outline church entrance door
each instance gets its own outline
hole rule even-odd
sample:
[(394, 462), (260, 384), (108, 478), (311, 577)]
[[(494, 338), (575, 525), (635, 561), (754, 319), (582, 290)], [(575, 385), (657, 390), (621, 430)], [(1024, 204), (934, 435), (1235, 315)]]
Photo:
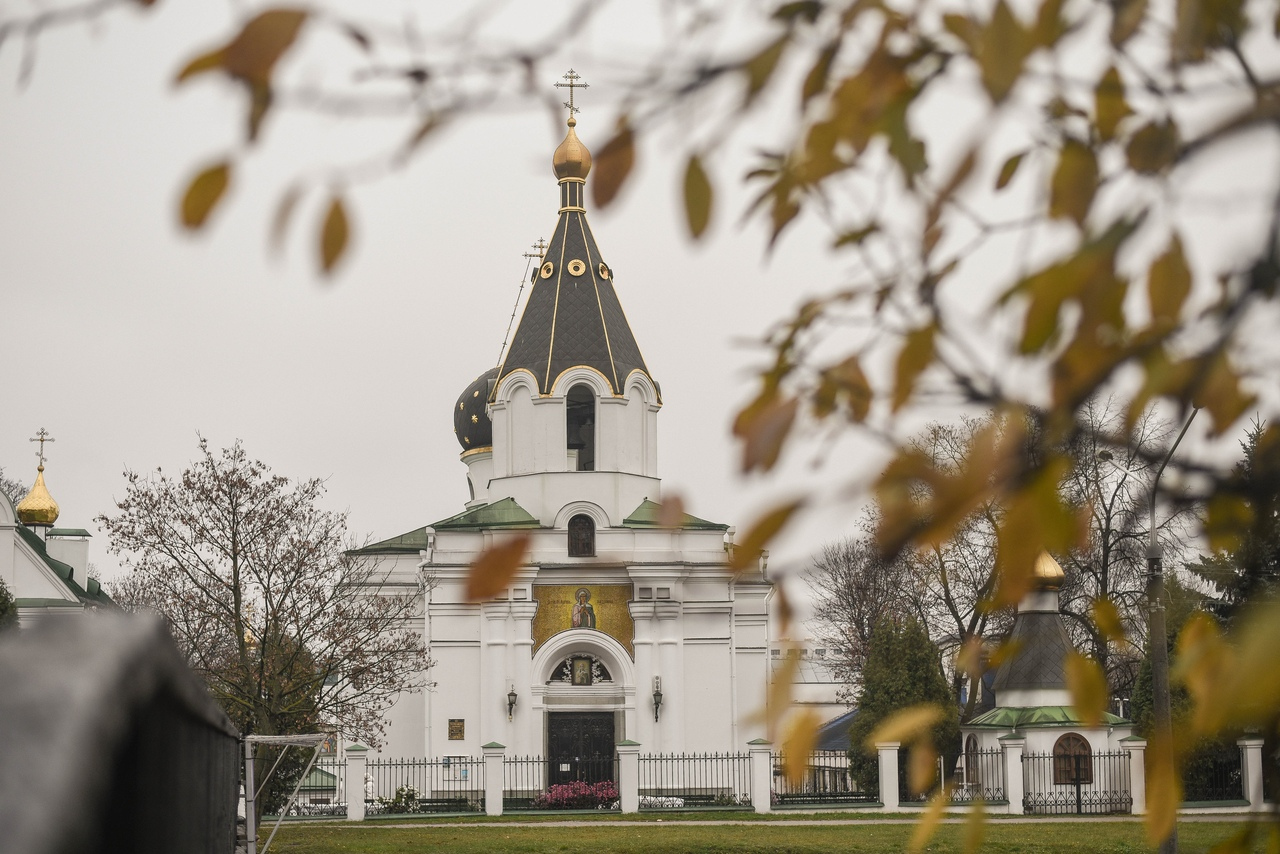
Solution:
[(614, 716), (612, 712), (594, 713), (550, 713), (548, 717), (548, 747), (550, 784), (578, 781), (593, 783), (614, 779)]

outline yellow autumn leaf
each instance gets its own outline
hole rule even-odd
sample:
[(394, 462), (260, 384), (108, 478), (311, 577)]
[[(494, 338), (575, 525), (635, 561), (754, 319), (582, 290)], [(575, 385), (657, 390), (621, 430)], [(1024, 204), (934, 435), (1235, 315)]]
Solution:
[(1029, 35), (1003, 0), (997, 0), (990, 19), (981, 36), (979, 49), (974, 57), (980, 67), (982, 83), (993, 101), (998, 103), (1004, 100), (1020, 78), (1023, 64), (1030, 47)]
[(1076, 140), (1067, 140), (1060, 153), (1058, 163), (1051, 180), (1049, 207), (1050, 216), (1054, 218), (1069, 218), (1082, 227), (1097, 189), (1099, 173), (1096, 156), (1090, 147)]
[(1149, 743), (1145, 753), (1146, 763), (1146, 780), (1147, 812), (1145, 823), (1147, 839), (1151, 845), (1156, 846), (1173, 832), (1178, 807), (1182, 801), (1181, 781), (1176, 769), (1171, 743), (1155, 736)]
[(466, 597), (469, 602), (480, 602), (491, 598), (503, 590), (522, 565), (530, 543), (530, 534), (520, 533), (497, 541), (478, 556), (471, 565), (467, 576)]
[(658, 526), (665, 528), (680, 528), (684, 521), (685, 512), (683, 499), (678, 495), (669, 495), (664, 497), (659, 507)]
[(734, 544), (730, 554), (730, 567), (737, 573), (755, 566), (762, 551), (775, 536), (782, 530), (792, 517), (804, 504), (803, 498), (775, 506), (757, 520), (747, 531), (740, 542)]
[(1095, 122), (1100, 138), (1104, 141), (1109, 141), (1115, 137), (1120, 122), (1133, 113), (1126, 99), (1124, 85), (1117, 68), (1112, 66), (1102, 77), (1095, 89)]
[(933, 361), (935, 326), (929, 325), (907, 333), (896, 363), (894, 388), (892, 398), (892, 409), (895, 413), (906, 404), (912, 395), (918, 378)]
[(816, 744), (818, 731), (821, 721), (817, 713), (810, 709), (805, 709), (791, 716), (783, 742), (784, 769), (788, 782), (793, 785), (799, 785), (805, 778), (810, 755)]
[(340, 197), (334, 196), (331, 201), (322, 225), (318, 247), (323, 273), (330, 273), (346, 251), (348, 244), (350, 232), (349, 224), (344, 205)]
[(265, 10), (248, 21), (239, 34), (225, 47), (225, 57), (222, 64), (228, 74), (252, 83), (267, 84), (276, 64), (296, 39), (301, 27), (308, 17), (308, 12), (300, 9), (277, 8)]
[(1129, 165), (1134, 171), (1145, 174), (1157, 174), (1172, 165), (1178, 153), (1179, 137), (1177, 127), (1170, 122), (1148, 123), (1134, 134), (1126, 147), (1126, 154)]
[(1104, 597), (1100, 597), (1093, 600), (1090, 607), (1091, 618), (1105, 639), (1111, 642), (1117, 642), (1125, 639), (1125, 633), (1118, 610), (1112, 601)]
[(1192, 279), (1179, 236), (1175, 233), (1166, 252), (1153, 262), (1148, 273), (1148, 297), (1153, 323), (1170, 327), (1178, 321), (1183, 305), (1191, 290)]
[(594, 158), (594, 167), (591, 182), (593, 203), (600, 208), (607, 207), (615, 198), (634, 167), (635, 155), (635, 141), (633, 132), (626, 116), (619, 118), (618, 130), (614, 137), (608, 141)]
[(907, 778), (909, 790), (913, 793), (919, 794), (927, 792), (938, 782), (937, 763), (938, 756), (932, 744), (924, 738), (918, 738), (912, 745), (908, 753), (908, 759)]
[(1112, 7), (1113, 18), (1110, 30), (1110, 39), (1113, 45), (1117, 47), (1123, 46), (1137, 31), (1145, 17), (1148, 4), (1146, 0), (1119, 0)]
[(941, 721), (946, 713), (938, 704), (927, 703), (912, 706), (896, 711), (878, 724), (865, 740), (865, 747), (869, 750), (874, 750), (877, 743), (893, 742), (904, 743), (914, 742), (928, 734), (929, 729)]
[(198, 230), (203, 226), (212, 211), (223, 197), (229, 183), (231, 172), (231, 162), (223, 161), (206, 168), (197, 174), (192, 180), (184, 194), (181, 205), (181, 224), (189, 230)]
[(963, 841), (963, 851), (967, 854), (976, 854), (981, 849), (985, 834), (986, 824), (986, 812), (984, 800), (980, 798), (973, 801), (966, 820)]
[(1107, 705), (1108, 693), (1106, 678), (1098, 664), (1095, 661), (1073, 650), (1066, 655), (1066, 676), (1067, 686), (1071, 694), (1074, 711), (1084, 725), (1091, 727), (1099, 726)]
[(741, 411), (734, 422), (733, 433), (743, 441), (742, 471), (749, 472), (758, 469), (768, 472), (775, 465), (794, 423), (799, 407), (799, 401), (795, 398), (784, 398), (775, 392), (762, 395)]
[(981, 678), (985, 671), (983, 664), (985, 648), (981, 638), (977, 636), (970, 636), (961, 646), (956, 657), (956, 669), (970, 678)]
[(997, 178), (996, 187), (997, 190), (1003, 189), (1011, 182), (1027, 153), (1024, 151), (1016, 154), (1008, 158), (1002, 166)]
[(783, 35), (744, 63), (742, 67), (747, 79), (747, 89), (745, 97), (745, 104), (749, 104), (754, 100), (767, 84), (774, 72), (789, 40), (789, 35)]
[(937, 831), (949, 800), (945, 790), (939, 790), (929, 801), (919, 820), (916, 824), (908, 844), (908, 851), (913, 853), (922, 851)]
[(687, 223), (691, 234), (695, 239), (700, 238), (705, 231), (709, 222), (712, 208), (713, 190), (700, 158), (695, 154), (690, 156), (686, 168), (684, 183), (684, 198)]

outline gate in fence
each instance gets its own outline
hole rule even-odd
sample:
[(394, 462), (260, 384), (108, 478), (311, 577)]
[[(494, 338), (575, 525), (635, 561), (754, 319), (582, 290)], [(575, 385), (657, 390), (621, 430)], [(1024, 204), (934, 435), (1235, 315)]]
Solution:
[(618, 772), (616, 755), (580, 755), (569, 762), (540, 757), (505, 757), (503, 761), (503, 811), (613, 808), (619, 801), (617, 784)]
[(1129, 754), (1124, 752), (1109, 753), (1041, 754), (1024, 754), (1023, 759), (1024, 789), (1024, 812), (1031, 814), (1100, 814), (1127, 813), (1132, 810)]
[(783, 753), (775, 753), (771, 755), (773, 789), (772, 796), (774, 804), (779, 807), (805, 807), (859, 803), (874, 803), (879, 801), (878, 770), (874, 765), (867, 779), (857, 780), (852, 770), (848, 754), (843, 751), (813, 751), (806, 755), (800, 776), (788, 775), (787, 756)]
[(639, 810), (706, 808), (730, 809), (751, 807), (750, 774), (750, 756), (744, 753), (716, 754), (652, 754), (638, 756)]

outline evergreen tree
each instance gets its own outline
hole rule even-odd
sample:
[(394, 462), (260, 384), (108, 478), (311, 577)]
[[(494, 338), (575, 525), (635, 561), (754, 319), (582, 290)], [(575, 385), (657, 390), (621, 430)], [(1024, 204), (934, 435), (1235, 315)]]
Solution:
[(0, 631), (17, 626), (18, 616), (18, 611), (16, 603), (3, 580), (0, 580)]
[(941, 666), (941, 654), (922, 624), (913, 619), (894, 620), (886, 618), (880, 620), (871, 634), (858, 704), (858, 713), (851, 728), (851, 771), (861, 787), (868, 788), (877, 778), (877, 762), (874, 751), (865, 744), (867, 738), (877, 725), (898, 710), (925, 703), (935, 703), (948, 712), (930, 733), (934, 748), (952, 763), (960, 748), (958, 713), (949, 685)]
[(1255, 422), (1244, 440), (1240, 443), (1243, 455), (1233, 474), (1230, 490), (1245, 500), (1250, 516), (1249, 523), (1233, 548), (1204, 558), (1188, 567), (1192, 572), (1213, 584), (1218, 594), (1214, 609), (1223, 619), (1232, 620), (1248, 603), (1274, 598), (1280, 589), (1280, 436), (1261, 422)]

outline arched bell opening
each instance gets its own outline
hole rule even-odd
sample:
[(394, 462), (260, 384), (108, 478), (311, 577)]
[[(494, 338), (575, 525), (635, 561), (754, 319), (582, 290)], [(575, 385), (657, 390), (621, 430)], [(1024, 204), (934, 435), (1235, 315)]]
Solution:
[(570, 388), (566, 396), (566, 432), (567, 449), (576, 462), (576, 471), (594, 471), (596, 455), (596, 399), (594, 391), (586, 384), (577, 384)]

